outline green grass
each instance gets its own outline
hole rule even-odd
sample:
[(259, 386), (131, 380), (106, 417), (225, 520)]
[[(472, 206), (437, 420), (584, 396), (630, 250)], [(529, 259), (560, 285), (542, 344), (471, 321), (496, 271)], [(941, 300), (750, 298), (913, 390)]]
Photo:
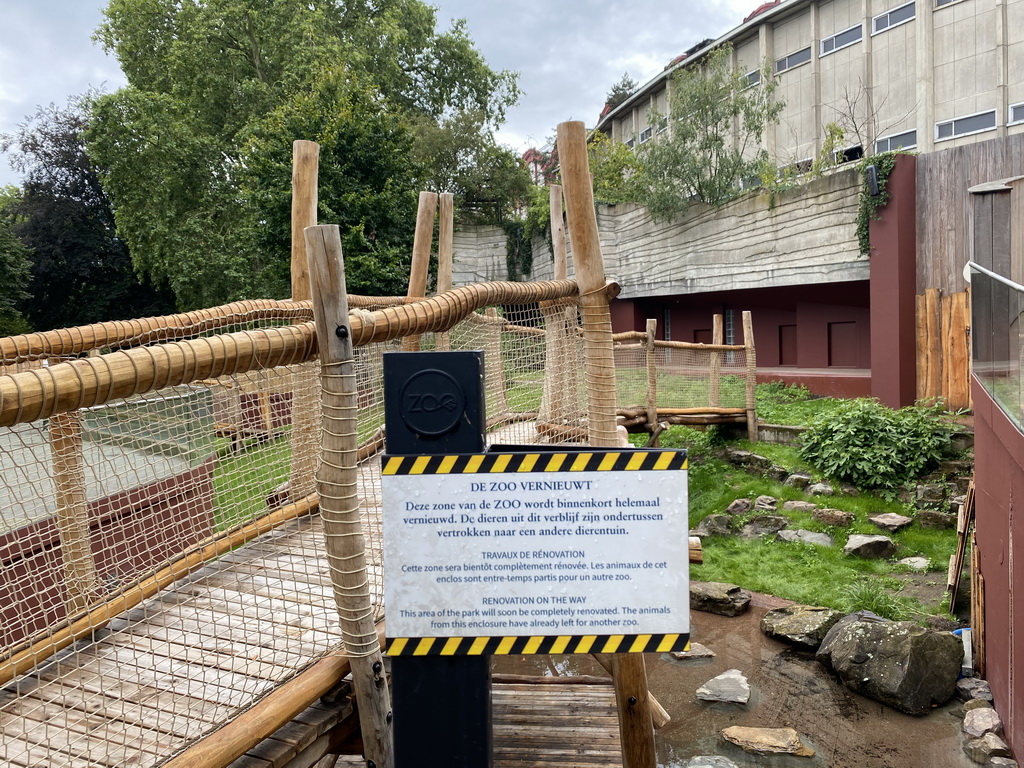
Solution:
[(262, 515), (269, 511), (266, 505), (266, 498), (275, 488), (289, 478), (291, 450), (287, 437), (280, 437), (275, 440), (259, 445), (252, 445), (240, 453), (225, 453), (218, 460), (214, 475), (215, 503), (215, 523), (218, 530), (224, 530)]

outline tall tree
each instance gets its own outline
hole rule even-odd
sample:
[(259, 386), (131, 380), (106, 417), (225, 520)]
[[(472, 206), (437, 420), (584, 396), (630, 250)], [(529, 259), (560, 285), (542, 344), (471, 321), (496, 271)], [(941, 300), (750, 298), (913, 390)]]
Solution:
[(47, 329), (161, 313), (174, 309), (168, 294), (135, 277), (127, 247), (116, 233), (112, 208), (100, 184), (99, 172), (86, 151), (83, 138), (88, 118), (88, 98), (72, 99), (66, 108), (51, 106), (40, 109), (0, 143), (0, 148), (11, 153), (11, 164), (25, 175), (21, 195), (7, 207), (14, 219), (11, 230), (28, 250), (31, 276), (27, 289), (30, 296), (20, 304), (23, 313), (36, 329)]
[(621, 104), (635, 92), (639, 84), (629, 76), (628, 72), (625, 72), (621, 79), (612, 85), (606, 97), (605, 112), (613, 110)]
[[(270, 139), (289, 146), (294, 138), (322, 138), (321, 168), (346, 168), (345, 174), (321, 174), (321, 215), (353, 204), (352, 188), (367, 180), (395, 193), (419, 172), (411, 144), (401, 137), (413, 119), (443, 120), (466, 110), (481, 115), (485, 131), (495, 127), (518, 96), (513, 73), (492, 71), (473, 46), (461, 22), (438, 34), (434, 8), (415, 0), (110, 0), (98, 36), (106, 48), (117, 55), (130, 85), (99, 102), (89, 144), (109, 170), (103, 181), (116, 206), (118, 228), (131, 246), (139, 270), (170, 282), (183, 308), (243, 297), (284, 282), (266, 278), (280, 272), (288, 250), (276, 251), (286, 234), (252, 238), (258, 227), (287, 225), (259, 209), (262, 194), (288, 186), (287, 167), (255, 155), (270, 151)], [(402, 204), (393, 203), (394, 227), (380, 221), (349, 242), (348, 258), (372, 260), (383, 254), (404, 260), (413, 223)], [(353, 140), (360, 121), (385, 131), (389, 157), (362, 142), (360, 159), (344, 141)], [(327, 99), (333, 93), (346, 115), (344, 131)], [(371, 290), (377, 275), (366, 284), (353, 280), (352, 291)], [(288, 109), (298, 103), (303, 113), (289, 118)]]
[(20, 304), (28, 295), (26, 288), (30, 275), (29, 250), (17, 237), (13, 231), (13, 226), (16, 222), (15, 208), (21, 197), (18, 189), (12, 186), (0, 188), (0, 335), (11, 335), (29, 330), (26, 322), (19, 311)]
[(777, 82), (768, 65), (763, 70), (758, 83), (751, 85), (745, 73), (731, 65), (731, 46), (716, 48), (704, 61), (678, 69), (669, 88), (669, 116), (651, 114), (651, 124), (667, 116), (669, 130), (643, 145), (639, 153), (642, 167), (638, 181), (640, 202), (646, 205), (654, 217), (664, 219), (685, 211), (691, 199), (717, 206), (737, 196), (741, 179), (760, 175), (770, 161), (762, 143), (766, 129), (777, 121), (784, 104), (774, 98)]

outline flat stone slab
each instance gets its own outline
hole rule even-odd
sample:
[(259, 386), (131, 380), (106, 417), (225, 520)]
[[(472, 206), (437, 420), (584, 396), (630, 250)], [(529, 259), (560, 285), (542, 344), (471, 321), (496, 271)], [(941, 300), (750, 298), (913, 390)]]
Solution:
[(922, 557), (908, 557), (897, 561), (899, 565), (903, 565), (913, 571), (925, 572), (929, 570), (930, 562), (928, 558)]
[(788, 754), (797, 756), (808, 757), (814, 756), (815, 751), (803, 744), (797, 732), (790, 728), (760, 728), (733, 726), (722, 730), (723, 738), (749, 752), (762, 755), (773, 754)]
[(923, 527), (943, 529), (955, 528), (957, 521), (957, 515), (942, 512), (934, 510), (919, 510), (916, 514), (916, 519), (918, 524)]
[(811, 481), (811, 476), (804, 473), (793, 473), (788, 476), (784, 482), (784, 485), (802, 490), (808, 487)]
[(807, 491), (810, 495), (825, 496), (830, 496), (834, 494), (834, 488), (830, 485), (826, 483), (815, 483), (807, 486)]
[(851, 534), (844, 548), (844, 554), (871, 559), (883, 559), (891, 557), (896, 552), (896, 544), (888, 536), (876, 535)]
[(1007, 744), (998, 736), (992, 733), (988, 733), (977, 739), (968, 739), (963, 746), (963, 750), (971, 760), (982, 765), (989, 764), (995, 758), (1012, 758), (1012, 753)]
[(726, 757), (718, 756), (695, 756), (683, 764), (682, 768), (739, 768), (736, 763)]
[(891, 533), (897, 532), (909, 526), (914, 522), (912, 518), (902, 515), (894, 513), (885, 513), (867, 518), (871, 522), (881, 529)]
[(812, 502), (797, 500), (788, 500), (783, 503), (783, 510), (811, 514), (818, 508), (818, 505)]
[(729, 617), (736, 616), (748, 610), (752, 594), (736, 585), (727, 583), (691, 581), (689, 587), (691, 609)]
[(812, 515), (813, 519), (824, 524), (840, 527), (849, 527), (852, 523), (854, 519), (854, 514), (845, 511), (827, 508), (819, 508), (812, 511)]
[(980, 699), (991, 702), (993, 701), (993, 696), (988, 682), (980, 678), (960, 678), (956, 684), (956, 693), (958, 698), (962, 701), (968, 701), (972, 699)]
[(750, 687), (747, 680), (739, 669), (730, 669), (706, 682), (696, 690), (696, 698), (703, 701), (744, 704), (748, 703), (750, 696)]
[(696, 528), (690, 530), (690, 535), (699, 537), (731, 535), (735, 533), (735, 520), (730, 514), (713, 513), (703, 518)]
[(764, 536), (768, 536), (776, 534), (788, 526), (789, 522), (788, 518), (778, 515), (771, 515), (765, 514), (753, 518), (740, 530), (740, 537), (746, 539), (754, 539)]
[(738, 498), (729, 504), (725, 511), (726, 514), (733, 515), (742, 515), (748, 513), (753, 507), (753, 502), (747, 498)]
[(760, 629), (765, 634), (799, 646), (817, 649), (828, 632), (845, 614), (826, 607), (803, 605), (791, 605), (768, 611), (762, 619)]
[(780, 540), (790, 542), (798, 542), (816, 545), (826, 547), (831, 547), (834, 543), (832, 538), (826, 534), (799, 529), (794, 530), (783, 530), (778, 532), (777, 536)]
[(678, 660), (684, 660), (713, 658), (717, 655), (709, 648), (700, 643), (692, 642), (689, 643), (689, 651), (683, 651), (671, 652), (671, 656)]
[(754, 502), (754, 509), (760, 511), (776, 511), (778, 500), (770, 495), (761, 495), (756, 498)]

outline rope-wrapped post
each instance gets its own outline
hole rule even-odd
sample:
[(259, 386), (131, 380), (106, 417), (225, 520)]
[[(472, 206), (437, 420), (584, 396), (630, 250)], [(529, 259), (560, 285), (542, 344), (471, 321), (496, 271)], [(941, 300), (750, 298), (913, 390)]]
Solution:
[[(454, 195), (450, 193), (440, 193), (439, 198), (438, 229), (438, 257), (437, 294), (442, 294), (451, 290), (453, 286), (453, 245), (454, 223)], [(450, 335), (448, 331), (436, 333), (436, 350), (448, 352), (451, 348)]]
[[(557, 136), (567, 207), (569, 235), (571, 239), (583, 321), (585, 368), (590, 444), (596, 447), (613, 447), (617, 445), (616, 424), (616, 382), (611, 321), (602, 254), (600, 247), (587, 153), (586, 132), (583, 122), (559, 123)], [(641, 654), (613, 655), (612, 662), (622, 746), (624, 768), (654, 768), (656, 761), (653, 722), (644, 659)]]
[[(317, 404), (319, 398), (315, 363), (299, 363), (291, 369), (291, 441), (292, 453), (288, 491), (289, 500), (295, 502), (304, 498), (315, 490), (315, 473), (318, 449), (317, 434), (319, 415)], [(293, 143), (291, 247), (291, 276), (293, 301), (310, 299), (310, 280), (304, 233), (306, 227), (317, 225), (319, 144), (300, 140)]]
[[(438, 194), (421, 190), (419, 197), (408, 289), (406, 298), (413, 299), (425, 297), (434, 224), (438, 205)], [(402, 351), (420, 351), (421, 337), (417, 334), (405, 337), (402, 342)]]
[(755, 389), (756, 385), (756, 354), (751, 311), (743, 311), (742, 316), (744, 339), (746, 370), (746, 404), (748, 435), (748, 439), (752, 441), (758, 441), (758, 426), (757, 422)]
[(485, 385), (488, 416), (493, 418), (504, 419), (510, 414), (506, 388), (506, 379), (501, 346), (501, 337), (503, 326), (494, 307), (488, 307), (484, 316), (493, 321), (483, 326), (485, 363)]
[[(720, 405), (720, 393), (722, 352), (716, 349), (712, 351), (709, 369), (709, 406), (716, 407)], [(722, 314), (713, 314), (712, 345), (724, 345), (724, 326)]]
[(322, 461), (317, 477), (325, 544), (337, 608), (347, 652), (351, 659), (352, 676), (358, 704), (365, 758), (380, 768), (393, 768), (393, 742), (390, 721), (391, 705), (371, 600), (358, 493), (357, 387), (339, 228), (335, 225), (310, 227), (306, 231), (312, 296), (321, 363), (322, 407), (323, 416)]
[(56, 513), (65, 581), (67, 614), (71, 617), (86, 609), (99, 595), (100, 583), (91, 546), (83, 450), (81, 416), (78, 410), (52, 416), (49, 422), (51, 455), (56, 496)]
[(659, 447), (659, 435), (656, 431), (658, 423), (657, 406), (657, 366), (655, 340), (657, 324), (657, 319), (647, 319), (646, 324), (646, 346), (645, 350), (647, 378), (647, 425), (652, 434), (650, 446)]

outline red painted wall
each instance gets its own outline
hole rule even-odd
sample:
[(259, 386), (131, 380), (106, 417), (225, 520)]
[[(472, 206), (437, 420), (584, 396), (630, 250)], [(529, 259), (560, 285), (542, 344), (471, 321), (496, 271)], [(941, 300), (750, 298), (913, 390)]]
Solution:
[(985, 596), (985, 675), (992, 688), (996, 708), (1004, 720), (1005, 738), (1017, 756), (1024, 755), (1024, 684), (1016, 679), (1015, 660), (1024, 663), (1024, 629), (1016, 625), (1014, 591), (1024, 590), (1024, 527), (1015, 519), (1022, 514), (1016, 510), (1017, 501), (1024, 499), (1024, 435), (1010, 422), (976, 379), (972, 379), (975, 419), (976, 540), (979, 549)]

